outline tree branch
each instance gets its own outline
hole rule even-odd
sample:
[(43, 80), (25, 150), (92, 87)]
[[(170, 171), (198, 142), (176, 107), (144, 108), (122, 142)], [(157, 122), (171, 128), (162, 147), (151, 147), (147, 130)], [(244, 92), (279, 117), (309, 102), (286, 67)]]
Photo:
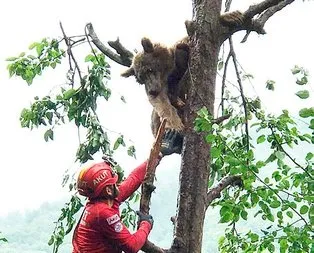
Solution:
[(158, 165), (159, 160), (158, 158), (160, 150), (162, 138), (165, 130), (166, 120), (167, 119), (164, 119), (161, 124), (158, 131), (153, 147), (150, 153), (149, 159), (147, 165), (146, 175), (141, 189), (142, 193), (140, 201), (140, 211), (146, 214), (149, 214), (150, 206), (149, 208), (151, 195), (155, 187), (153, 186), (155, 175), (156, 166)]
[[(262, 2), (254, 5), (252, 5), (250, 6), (247, 11), (244, 12), (244, 16), (247, 18), (248, 18), (252, 19), (255, 15), (260, 14), (269, 8), (273, 7), (277, 5), (283, 5), (283, 7), (281, 9), (287, 5), (293, 2), (295, 0), (266, 0)], [(268, 19), (270, 16), (267, 18)]]
[(248, 10), (244, 13), (245, 18), (248, 19), (252, 19), (255, 15), (260, 14), (262, 15), (259, 18), (255, 19), (253, 19), (251, 23), (252, 29), (247, 30), (247, 33), (241, 42), (244, 43), (247, 39), (251, 31), (255, 31), (260, 34), (266, 34), (266, 31), (264, 30), (264, 26), (267, 20), (274, 14), (293, 2), (295, 1), (293, 0), (280, 0), (282, 1), (274, 0), (267, 0), (263, 2), (255, 5), (250, 6)]
[(240, 186), (242, 185), (242, 181), (241, 176), (239, 176), (233, 175), (235, 176), (230, 176), (225, 178), (220, 181), (218, 185), (210, 190), (209, 191), (207, 194), (207, 203), (206, 210), (208, 207), (212, 202), (214, 200), (220, 197), (221, 196), (221, 192), (226, 188), (231, 185), (232, 186)]
[(129, 67), (130, 66), (131, 66), (133, 55), (133, 53), (125, 48), (119, 41), (119, 39), (115, 40), (117, 41), (111, 41), (107, 43), (118, 53), (113, 52), (110, 48), (106, 47), (99, 39), (95, 32), (91, 23), (87, 23), (86, 27), (88, 31), (88, 35), (92, 38), (92, 41), (97, 48), (104, 54), (112, 60), (116, 62), (121, 65)]
[[(241, 42), (245, 42), (247, 39), (251, 31), (254, 31), (259, 34), (266, 34), (266, 31), (264, 30), (264, 26), (267, 20), (273, 15), (277, 12), (281, 10), (288, 5), (296, 0), (266, 0), (262, 2), (251, 6), (243, 14), (243, 24), (233, 27), (228, 27), (228, 31), (223, 33), (223, 41), (225, 40), (237, 31), (246, 30), (247, 32), (245, 36)], [(254, 15), (255, 16), (259, 14), (261, 14), (259, 18), (254, 19)], [(228, 9), (228, 6), (225, 8)]]
[(269, 18), (277, 12), (281, 10), (285, 7), (295, 1), (293, 0), (286, 0), (281, 2), (275, 6), (271, 7), (267, 10), (257, 19), (259, 23), (263, 26)]
[[(166, 119), (163, 119), (163, 120), (160, 126), (152, 149), (150, 153), (149, 159), (147, 165), (147, 169), (145, 179), (143, 185), (142, 183), (141, 193), (142, 191), (140, 202), (140, 211), (145, 214), (149, 214), (150, 206), (151, 193), (154, 191), (155, 187), (153, 184), (154, 182), (156, 166), (157, 166), (159, 162), (159, 158), (158, 158), (160, 150), (162, 138), (164, 134), (165, 130), (166, 123)], [(159, 247), (155, 245), (149, 241), (147, 241), (143, 247), (142, 249), (144, 252), (157, 253), (164, 253), (165, 251)]]
[[(62, 23), (61, 22), (59, 23), (67, 48), (67, 53), (69, 57), (69, 61), (70, 71), (72, 71), (72, 87), (74, 82), (75, 69), (77, 69), (81, 84), (83, 84), (83, 80), (81, 72), (78, 64), (73, 54), (72, 50), (72, 46), (69, 38), (65, 33)], [(74, 71), (71, 62), (73, 60), (75, 67)]]

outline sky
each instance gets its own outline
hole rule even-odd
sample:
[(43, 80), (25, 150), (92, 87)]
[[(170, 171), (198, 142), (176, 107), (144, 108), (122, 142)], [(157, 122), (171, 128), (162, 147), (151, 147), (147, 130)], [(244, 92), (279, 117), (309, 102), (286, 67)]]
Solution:
[[(154, 40), (170, 45), (185, 35), (184, 21), (192, 18), (192, 7), (189, 0), (164, 0), (154, 1), (142, 0), (124, 1), (120, 0), (108, 1), (57, 0), (53, 1), (33, 0), (25, 1), (11, 0), (2, 3), (0, 19), (2, 26), (2, 37), (0, 51), (0, 101), (1, 119), (0, 130), (1, 150), (0, 217), (11, 212), (37, 208), (43, 202), (56, 200), (68, 195), (68, 191), (61, 186), (62, 178), (65, 170), (75, 171), (77, 165), (73, 163), (78, 142), (77, 131), (74, 126), (65, 126), (56, 130), (55, 141), (46, 143), (43, 138), (44, 129), (35, 129), (31, 131), (20, 127), (19, 116), (22, 108), (27, 107), (36, 95), (43, 96), (56, 86), (65, 83), (64, 67), (60, 66), (54, 71), (47, 71), (40, 77), (35, 79), (33, 85), (28, 87), (26, 83), (17, 78), (10, 78), (6, 69), (5, 59), (25, 51), (32, 42), (40, 40), (44, 37), (61, 37), (59, 21), (61, 21), (68, 35), (83, 35), (86, 23), (91, 22), (99, 38), (103, 41), (114, 40), (119, 36), (120, 40), (127, 48), (140, 50), (140, 38), (147, 36)], [(252, 34), (246, 43), (238, 45), (244, 35), (244, 31), (234, 37), (239, 61), (246, 71), (254, 75), (253, 86), (247, 82), (245, 87), (252, 96), (259, 95), (269, 111), (278, 113), (283, 107), (295, 111), (298, 105), (313, 105), (314, 86), (311, 76), (314, 72), (313, 55), (314, 39), (311, 34), (313, 21), (314, 5), (313, 1), (297, 1), (267, 21), (265, 28), (268, 33), (263, 36)], [(125, 68), (112, 62), (112, 79), (109, 84), (115, 93), (112, 104), (103, 105), (102, 114), (103, 124), (111, 131), (124, 133), (127, 139), (137, 147), (137, 160), (127, 158), (119, 162), (131, 168), (148, 157), (153, 138), (150, 131), (150, 119), (151, 107), (147, 100), (143, 87), (138, 85), (133, 78), (125, 79), (118, 76)], [(297, 88), (289, 70), (296, 64), (309, 70), (312, 98), (302, 103), (293, 96)], [(234, 9), (245, 10), (253, 1), (242, 1), (235, 1)], [(265, 90), (265, 84), (268, 79), (276, 80), (276, 91), (270, 92)], [(179, 157), (175, 155), (165, 161), (178, 164)], [(127, 104), (119, 103), (120, 94), (126, 98)]]

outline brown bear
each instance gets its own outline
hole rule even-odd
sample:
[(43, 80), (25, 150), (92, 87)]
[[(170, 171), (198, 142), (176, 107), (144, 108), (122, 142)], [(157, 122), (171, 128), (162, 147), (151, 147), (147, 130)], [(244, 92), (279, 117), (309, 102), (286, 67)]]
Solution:
[(178, 131), (182, 131), (184, 127), (177, 110), (184, 106), (185, 96), (180, 95), (180, 88), (179, 84), (186, 71), (188, 65), (189, 53), (188, 38), (185, 38), (171, 47), (167, 47), (158, 43), (153, 43), (147, 38), (143, 38), (141, 42), (143, 47), (143, 52), (138, 53), (133, 59), (131, 67), (121, 74), (124, 77), (135, 76), (138, 83), (145, 84), (145, 89), (149, 100), (153, 107), (151, 127), (155, 137), (160, 123), (160, 118), (166, 118), (167, 120), (166, 128), (174, 129)]
[[(184, 129), (184, 125), (182, 121), (183, 107), (186, 101), (188, 89), (185, 74), (188, 67), (189, 57), (189, 38), (187, 36), (171, 47), (167, 47), (158, 43), (153, 43), (147, 38), (143, 38), (141, 42), (144, 51), (135, 54), (131, 67), (121, 74), (124, 77), (135, 76), (138, 83), (145, 85), (145, 89), (149, 100), (153, 107), (151, 123), (152, 133), (156, 136), (160, 123), (160, 119), (167, 118), (166, 128), (182, 131)], [(244, 18), (243, 13), (236, 11), (221, 15), (220, 20), (223, 25), (228, 26), (235, 26), (243, 24)], [(193, 22), (187, 22), (190, 24)]]

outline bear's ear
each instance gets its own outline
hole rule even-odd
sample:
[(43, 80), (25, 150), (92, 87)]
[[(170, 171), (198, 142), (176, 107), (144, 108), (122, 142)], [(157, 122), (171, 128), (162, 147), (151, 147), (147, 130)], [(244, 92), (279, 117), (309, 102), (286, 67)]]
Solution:
[(144, 51), (144, 52), (148, 53), (152, 53), (154, 50), (152, 42), (148, 38), (144, 37), (143, 39), (142, 37), (141, 43), (143, 47)]
[(126, 71), (125, 71), (121, 73), (122, 78), (123, 77), (127, 77), (125, 78), (135, 75), (135, 72), (133, 67), (128, 68)]

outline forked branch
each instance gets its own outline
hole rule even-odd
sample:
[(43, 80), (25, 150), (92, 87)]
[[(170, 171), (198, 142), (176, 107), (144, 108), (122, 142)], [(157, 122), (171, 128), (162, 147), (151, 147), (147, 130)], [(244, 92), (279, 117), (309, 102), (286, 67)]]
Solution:
[(116, 53), (102, 43), (96, 34), (93, 27), (91, 23), (87, 23), (86, 27), (88, 31), (88, 35), (92, 38), (92, 41), (97, 48), (104, 54), (112, 60), (122, 65), (127, 67), (131, 66), (133, 55), (133, 53), (125, 48), (120, 42), (118, 38), (116, 41), (110, 41), (108, 42), (109, 46), (113, 48), (116, 52)]
[[(264, 30), (264, 26), (268, 19), (277, 12), (281, 10), (288, 5), (295, 1), (293, 0), (266, 0), (262, 2), (251, 6), (243, 13), (243, 24), (241, 25), (228, 27), (228, 32), (224, 33), (223, 41), (227, 39), (231, 35), (237, 31), (246, 30), (247, 32), (242, 42), (246, 41), (251, 31), (254, 31), (259, 34), (266, 34), (266, 31)], [(228, 6), (226, 6), (226, 10), (228, 10), (230, 6), (230, 1)], [(256, 15), (260, 15), (258, 17), (254, 18)]]

